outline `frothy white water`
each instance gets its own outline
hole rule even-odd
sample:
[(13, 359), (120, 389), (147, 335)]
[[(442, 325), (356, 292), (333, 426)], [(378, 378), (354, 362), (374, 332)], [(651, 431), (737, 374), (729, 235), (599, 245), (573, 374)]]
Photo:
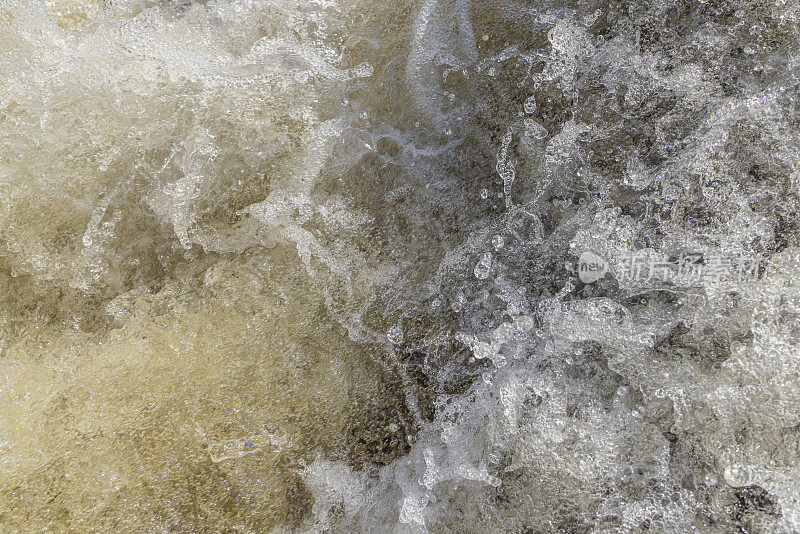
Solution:
[[(284, 0), (229, 2), (24, 2), (0, 7), (0, 415), (0, 527), (11, 530), (436, 532), (800, 532), (797, 471), (800, 454), (798, 178), (798, 13), (796, 2), (539, 3), (446, 1), (354, 3)], [(749, 278), (741, 267), (752, 256), (762, 258)]]

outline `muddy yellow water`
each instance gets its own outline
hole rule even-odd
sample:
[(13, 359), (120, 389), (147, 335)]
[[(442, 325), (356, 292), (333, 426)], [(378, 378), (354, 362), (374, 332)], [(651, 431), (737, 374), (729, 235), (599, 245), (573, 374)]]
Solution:
[[(323, 32), (329, 15), (322, 10), (276, 10), (264, 5), (231, 10), (224, 27), (201, 7), (180, 12), (178, 3), (53, 0), (46, 3), (0, 4), (0, 69), (4, 75), (0, 122), (0, 381), (0, 532), (262, 532), (307, 521), (313, 500), (301, 480), (305, 468), (321, 453), (359, 467), (365, 462), (387, 463), (408, 447), (405, 430), (416, 424), (399, 377), (381, 347), (356, 330), (345, 308), (363, 305), (371, 294), (370, 284), (382, 276), (379, 262), (363, 259), (375, 252), (345, 249), (335, 243), (368, 216), (350, 211), (336, 195), (313, 198), (313, 186), (343, 125), (320, 123), (342, 106), (337, 90), (366, 73), (335, 64), (331, 51), (342, 43), (323, 36), (309, 45), (290, 36), (294, 30)], [(316, 76), (330, 76), (335, 90), (324, 96)], [(287, 47), (285, 66), (268, 48), (274, 44)], [(261, 45), (264, 55), (237, 60)], [(240, 36), (232, 39), (227, 34), (237, 24)], [(336, 172), (325, 172), (337, 184)]]
[[(277, 524), (295, 524), (307, 510), (308, 498), (297, 474), (304, 461), (311, 462), (318, 449), (345, 451), (348, 431), (359, 423), (357, 410), (366, 397), (378, 397), (381, 371), (330, 317), (322, 301), (311, 288), (292, 249), (278, 248), (245, 261), (222, 261), (187, 278), (191, 281), (170, 283), (154, 294), (124, 294), (111, 308), (124, 326), (89, 333), (64, 325), (30, 323), (17, 325), (19, 331), (4, 347), (0, 399), (1, 434), (0, 517), (4, 531), (77, 531), (222, 530), (261, 531)], [(27, 300), (28, 286), (3, 272), (3, 302), (25, 315), (27, 306), (44, 312), (39, 302)], [(16, 318), (5, 313), (6, 323)]]

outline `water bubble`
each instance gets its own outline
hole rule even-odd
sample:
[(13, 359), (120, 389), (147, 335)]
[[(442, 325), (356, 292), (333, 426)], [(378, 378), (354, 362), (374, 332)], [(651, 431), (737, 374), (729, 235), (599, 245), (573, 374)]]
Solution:
[(387, 333), (387, 338), (392, 344), (397, 345), (402, 344), (404, 336), (402, 327), (399, 322), (391, 327)]
[(515, 322), (518, 329), (523, 332), (527, 332), (534, 328), (535, 323), (533, 318), (528, 316), (523, 315), (517, 318)]
[(487, 252), (480, 259), (477, 263), (474, 268), (474, 274), (476, 278), (483, 280), (488, 278), (492, 265), (492, 254)]
[(499, 344), (506, 343), (511, 340), (514, 334), (514, 329), (510, 323), (503, 323), (495, 329), (492, 333), (492, 342), (495, 344)]
[(503, 248), (504, 244), (504, 240), (503, 236), (499, 235), (495, 235), (492, 239), (492, 244), (495, 249), (495, 250), (499, 250)]
[(530, 118), (526, 118), (524, 121), (525, 135), (529, 137), (533, 137), (537, 139), (544, 139), (548, 134), (547, 130), (540, 124), (534, 120)]
[(355, 67), (350, 71), (353, 77), (358, 78), (363, 78), (372, 76), (374, 69), (372, 65), (366, 62), (360, 64)]
[(463, 294), (459, 294), (455, 298), (451, 304), (451, 309), (457, 313), (461, 311), (466, 300)]
[(730, 466), (725, 468), (724, 473), (724, 478), (728, 484), (734, 487), (742, 487), (751, 484), (752, 480), (752, 476), (751, 469), (745, 466)]
[(532, 95), (526, 99), (523, 105), (526, 114), (531, 114), (535, 112), (537, 108), (537, 106), (534, 95)]
[(491, 345), (485, 342), (477, 342), (473, 348), (473, 352), (474, 356), (478, 359), (490, 359), (494, 352)]

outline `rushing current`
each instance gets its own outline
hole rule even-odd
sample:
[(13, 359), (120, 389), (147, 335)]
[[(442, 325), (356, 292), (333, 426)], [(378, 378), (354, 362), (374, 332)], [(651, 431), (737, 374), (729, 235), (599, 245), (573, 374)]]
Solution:
[(800, 523), (800, 1), (779, 0), (0, 0), (0, 533), (264, 533), (798, 533)]

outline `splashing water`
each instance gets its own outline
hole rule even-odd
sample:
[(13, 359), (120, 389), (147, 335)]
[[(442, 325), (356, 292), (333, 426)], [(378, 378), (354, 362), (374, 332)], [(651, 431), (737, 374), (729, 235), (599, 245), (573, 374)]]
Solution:
[(310, 1), (27, 0), (0, 4), (0, 528), (2, 532), (749, 532), (800, 532), (800, 364), (800, 159), (798, 2), (542, 2), (439, 0), (387, 2)]

